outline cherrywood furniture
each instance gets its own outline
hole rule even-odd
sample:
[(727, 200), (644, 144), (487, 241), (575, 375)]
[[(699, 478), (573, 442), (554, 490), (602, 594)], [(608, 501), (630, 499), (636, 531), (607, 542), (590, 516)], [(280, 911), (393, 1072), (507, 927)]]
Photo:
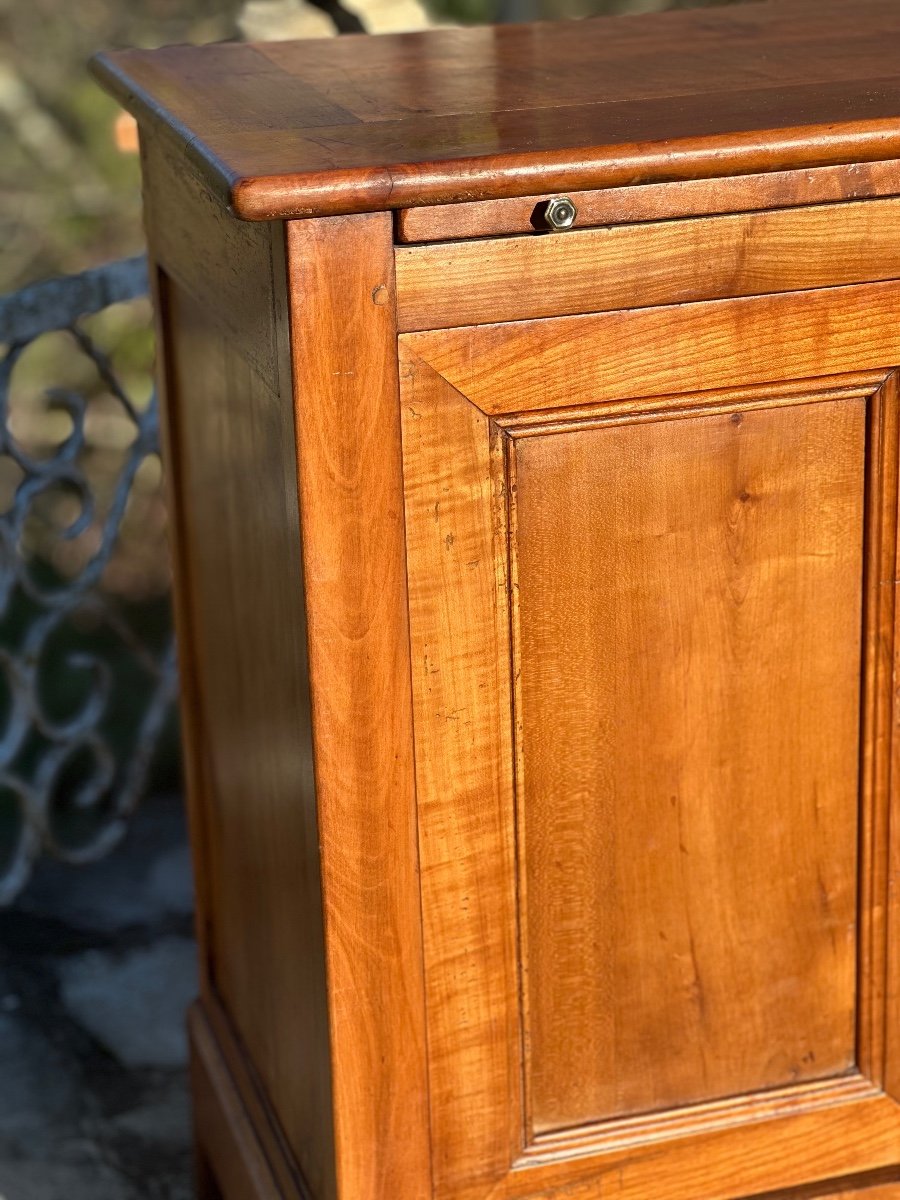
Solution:
[[(202, 996), (191, 1017), (201, 1189), (229, 1200), (780, 1200), (900, 1199), (900, 818), (897, 814), (896, 623), (900, 326), (900, 10), (894, 0), (785, 0), (649, 17), (320, 42), (116, 52), (95, 69), (140, 121), (167, 424), (186, 744), (203, 965)], [(578, 210), (568, 232), (548, 232), (548, 202), (567, 196)]]

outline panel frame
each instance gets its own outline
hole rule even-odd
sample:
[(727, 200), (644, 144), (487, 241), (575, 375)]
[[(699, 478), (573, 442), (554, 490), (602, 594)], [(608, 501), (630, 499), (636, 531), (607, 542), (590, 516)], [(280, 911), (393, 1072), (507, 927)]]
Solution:
[(712, 392), (754, 385), (879, 370), (884, 379), (900, 359), (895, 317), (900, 305), (900, 281), (891, 281), (605, 312), (405, 334), (400, 338), (404, 351), (423, 359), (481, 410), (500, 421), (513, 413), (567, 410), (594, 404), (619, 404), (628, 410), (675, 407), (686, 377), (695, 391)]
[[(783, 332), (778, 358), (780, 382), (770, 373), (736, 388), (731, 367), (696, 356), (700, 389), (676, 394), (653, 394), (653, 379), (632, 398), (603, 393), (595, 402), (586, 384), (587, 364), (613, 345), (600, 317), (582, 319), (569, 380), (571, 403), (537, 404), (531, 383), (541, 374), (541, 356), (567, 319), (547, 320), (532, 345), (520, 326), (461, 329), (399, 336), (413, 664), (426, 647), (432, 666), (413, 679), (435, 1190), (437, 1200), (477, 1200), (558, 1195), (575, 1200), (601, 1195), (636, 1199), (664, 1185), (668, 1200), (698, 1200), (698, 1170), (705, 1194), (726, 1197), (788, 1189), (891, 1167), (900, 1162), (899, 1022), (890, 1019), (889, 999), (898, 993), (897, 969), (888, 972), (887, 930), (897, 926), (897, 905), (889, 885), (889, 867), (899, 857), (897, 823), (889, 824), (891, 759), (897, 752), (893, 717), (898, 463), (898, 375), (883, 363), (900, 361), (900, 337), (876, 319), (870, 339), (859, 337), (854, 352), (839, 328), (842, 312), (854, 319), (878, 296), (877, 285), (832, 290), (837, 312), (826, 335), (815, 337), (817, 369), (812, 379), (810, 330), (789, 315), (809, 307), (810, 292), (773, 297)], [(851, 396), (868, 398), (864, 598), (865, 687), (862, 777), (858, 1070), (846, 1076), (690, 1106), (667, 1113), (615, 1119), (569, 1131), (530, 1136), (521, 1071), (512, 1087), (509, 1062), (524, 1064), (519, 895), (524, 873), (504, 856), (519, 852), (514, 807), (516, 738), (511, 680), (515, 676), (509, 596), (517, 585), (510, 559), (509, 448), (515, 439), (561, 429), (810, 403)], [(479, 800), (479, 821), (469, 830), (456, 818), (453, 842), (435, 833), (429, 808), (441, 777), (440, 748), (457, 685), (440, 657), (445, 638), (452, 639), (469, 671), (487, 672), (499, 645), (509, 669), (490, 697), (477, 696), (476, 712), (458, 710), (454, 736), (468, 738), (473, 757), (489, 752), (499, 764)], [(448, 937), (467, 953), (468, 1012), (478, 1014), (489, 1054), (479, 1065), (481, 1080), (455, 1076), (446, 1005), (447, 988), (459, 988), (459, 966)], [(453, 588), (454, 603), (475, 603), (462, 595), (468, 570), (480, 576), (480, 602), (455, 629), (425, 588)], [(693, 306), (692, 321), (731, 325), (724, 306), (748, 303), (735, 300)], [(482, 852), (504, 878), (502, 887), (472, 892)], [(645, 316), (650, 346), (663, 345), (671, 313), (658, 308)], [(484, 950), (478, 930), (506, 928), (513, 922), (518, 943)], [(447, 810), (465, 811), (465, 796), (450, 786)], [(476, 1109), (458, 1102), (474, 1085), (482, 1101)], [(498, 377), (502, 384), (490, 404), (483, 402)], [(493, 744), (484, 729), (500, 721)], [(454, 862), (470, 873), (453, 880)], [(439, 933), (432, 924), (435, 911), (443, 914)], [(428, 669), (440, 679), (436, 699)], [(463, 560), (476, 543), (479, 559)]]
[(405, 1200), (431, 1200), (421, 925), (418, 868), (396, 345), (395, 288), (390, 214), (381, 212), (286, 223), (284, 257), (294, 422), (294, 444), (308, 629), (310, 688), (325, 935), (338, 1200), (400, 1196)]

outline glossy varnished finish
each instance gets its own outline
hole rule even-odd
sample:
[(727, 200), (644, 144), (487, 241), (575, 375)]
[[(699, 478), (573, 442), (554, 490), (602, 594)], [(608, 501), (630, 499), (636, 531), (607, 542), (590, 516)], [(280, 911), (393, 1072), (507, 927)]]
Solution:
[(176, 47), (160, 52), (124, 51), (105, 56), (95, 66), (100, 77), (145, 124), (165, 128), (183, 143), (186, 160), (239, 215), (252, 219), (360, 211), (772, 170), (889, 159), (900, 153), (900, 84), (895, 76), (900, 17), (893, 0), (768, 0), (728, 9), (566, 23), (254, 46)]
[[(763, 3), (646, 18), (302, 44), (189, 48), (112, 55), (98, 68), (139, 117), (161, 342), (202, 982), (191, 1025), (200, 1194), (245, 1200), (900, 1200), (900, 1007), (896, 700), (900, 253), (898, 9), (886, 0)], [(572, 193), (580, 212), (570, 233), (539, 233), (534, 210), (556, 192)]]
[(856, 282), (900, 277), (900, 198), (875, 201), (675, 221), (575, 232), (561, 236), (510, 238), (397, 248), (398, 325), (404, 332), (689, 302), (696, 300), (825, 288)]
[[(325, 1196), (334, 1195), (327, 1007), (300, 551), (293, 463), (293, 426), (290, 410), (239, 355), (196, 300), (167, 278), (162, 292), (169, 366), (170, 418), (179, 447), (179, 493), (183, 507), (183, 550), (188, 566), (188, 606), (194, 634), (190, 650), (199, 698), (197, 754), (202, 758), (207, 840), (203, 858), (208, 891), (209, 984), (237, 1030), (306, 1178)], [(281, 471), (279, 487), (254, 491), (253, 480), (259, 471)], [(230, 488), (227, 481), (240, 479), (244, 487)], [(281, 563), (277, 580), (268, 572)], [(293, 1032), (286, 1041), (288, 1013)]]
[[(425, 1195), (429, 1194), (421, 968), (405, 606), (405, 573), (399, 481), (400, 463), (390, 218), (369, 216), (287, 230), (239, 225), (223, 215), (204, 229), (190, 221), (205, 203), (203, 192), (172, 180), (178, 202), (147, 189), (148, 224), (160, 257), (159, 292), (179, 555), (179, 616), (186, 686), (193, 697), (186, 722), (204, 950), (202, 1008), (194, 1022), (201, 1160), (213, 1164), (228, 1200), (251, 1194), (233, 1164), (260, 1157), (285, 1196)], [(245, 305), (249, 323), (283, 312), (245, 358), (242, 337), (232, 332)], [(211, 257), (190, 265), (171, 252), (192, 235)], [(289, 282), (313, 307), (296, 310), (289, 337)], [(355, 420), (351, 409), (357, 373), (368, 381)], [(236, 1101), (205, 1095), (228, 1077)], [(351, 428), (355, 442), (336, 460), (331, 451)], [(231, 290), (233, 277), (246, 277), (246, 298)], [(144, 151), (147, 163), (164, 163), (151, 143)], [(331, 337), (321, 338), (329, 311), (336, 315)], [(216, 239), (220, 229), (232, 238), (243, 254)], [(372, 543), (381, 549), (370, 561), (360, 551)]]
[[(772, 209), (893, 195), (900, 192), (900, 161), (884, 161), (720, 178), (702, 179), (575, 192), (576, 211), (573, 229), (713, 214)], [(550, 197), (546, 195), (411, 208), (398, 211), (394, 217), (398, 243), (419, 243), (547, 232), (546, 210)]]
[(519, 436), (513, 441), (516, 653), (521, 740), (519, 790), (531, 1061), (531, 1123), (536, 1132), (847, 1073), (855, 1062), (857, 768), (866, 402), (859, 397), (812, 404)]
[[(887, 1149), (899, 1134), (894, 1101), (878, 1098), (884, 1053), (897, 1042), (896, 1014), (883, 995), (888, 748), (883, 723), (889, 710), (896, 513), (896, 393), (890, 363), (900, 347), (876, 287), (834, 290), (830, 324), (816, 321), (814, 367), (806, 352), (808, 292), (764, 300), (768, 319), (758, 324), (740, 300), (698, 306), (691, 344), (677, 360), (629, 373), (610, 354), (629, 337), (569, 345), (566, 408), (548, 411), (547, 372), (532, 371), (516, 325), (453, 332), (401, 337), (413, 653), (421, 827), (432, 1098), (438, 1196), (544, 1196), (567, 1181), (573, 1195), (652, 1196), (664, 1177), (666, 1196), (737, 1195), (797, 1187), (826, 1168), (831, 1122), (842, 1108), (844, 1172), (880, 1169), (873, 1145), (853, 1144), (855, 1120)], [(715, 331), (726, 312), (742, 331), (725, 339), (753, 383), (756, 354), (769, 360), (761, 384), (730, 391), (727, 357)], [(598, 385), (598, 362), (636, 391), (656, 394), (618, 403)], [(860, 672), (864, 667), (866, 771), (858, 776)], [(499, 935), (518, 905), (515, 992), (509, 946)], [(666, 397), (670, 372), (706, 388)], [(512, 596), (509, 625), (497, 624), (495, 593)], [(629, 1156), (631, 1140), (658, 1142), (651, 1158)], [(801, 1136), (815, 1143), (814, 1162), (798, 1152)], [(443, 1037), (464, 1015), (467, 1038)], [(767, 321), (780, 320), (777, 356)], [(865, 596), (867, 647), (859, 638)]]
[(511, 1148), (519, 1144), (525, 1107), (519, 1087), (523, 1065), (517, 1014), (518, 979), (514, 888), (515, 840), (509, 660), (508, 577), (497, 547), (504, 527), (503, 498), (496, 486), (496, 442), (488, 418), (423, 363), (401, 361), (411, 644), (428, 1012), (428, 1057), (434, 1172), (437, 1197), (487, 1195), (509, 1168)]
[(815, 375), (829, 362), (828, 374), (854, 370), (860, 362), (859, 345), (864, 340), (874, 364), (891, 364), (898, 348), (892, 317), (900, 300), (900, 281), (870, 285), (799, 292), (726, 301), (669, 306), (405, 335), (404, 343), (488, 413), (556, 409), (607, 402), (611, 404), (646, 403), (682, 390), (686, 370), (698, 392)]
[[(284, 235), (282, 227), (238, 225), (203, 189), (173, 170), (168, 151), (147, 132), (143, 138), (145, 220), (154, 258), (152, 271), (161, 351), (158, 380), (163, 395), (172, 522), (188, 797), (195, 865), (202, 1004), (217, 1030), (218, 1075), (241, 1075), (243, 1104), (256, 1114), (238, 1140), (255, 1146), (283, 1188), (300, 1178), (327, 1197), (335, 1194), (331, 1086), (318, 841), (311, 739), (306, 640), (290, 378)], [(201, 1162), (245, 1152), (217, 1145), (229, 1123), (198, 1096), (197, 1117)], [(252, 479), (263, 470), (277, 485), (245, 502), (228, 481), (242, 478), (250, 496)], [(276, 1034), (289, 1010), (296, 1020), (290, 1044)], [(276, 897), (289, 877), (292, 896)]]
[(392, 253), (387, 213), (290, 225), (287, 232), (288, 275), (292, 306), (293, 385), (310, 642), (310, 659), (329, 984), (339, 1188), (341, 1197), (426, 1197), (430, 1189), (420, 903), (418, 891), (408, 635)]

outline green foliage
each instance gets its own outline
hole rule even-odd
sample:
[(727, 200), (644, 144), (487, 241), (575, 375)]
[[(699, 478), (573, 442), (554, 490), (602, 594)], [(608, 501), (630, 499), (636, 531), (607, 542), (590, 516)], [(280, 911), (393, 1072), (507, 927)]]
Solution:
[(429, 13), (434, 19), (444, 22), (457, 22), (463, 24), (475, 24), (488, 23), (496, 19), (497, 7), (495, 0), (427, 0), (426, 6)]
[(98, 263), (138, 252), (142, 243), (138, 156), (122, 152), (116, 145), (115, 125), (120, 109), (88, 76), (87, 61), (98, 50), (125, 45), (149, 46), (188, 41), (203, 42), (237, 36), (238, 0), (145, 0), (139, 5), (122, 4), (119, 0), (84, 0), (76, 6), (52, 0), (0, 0), (0, 293), (55, 274), (75, 272)]

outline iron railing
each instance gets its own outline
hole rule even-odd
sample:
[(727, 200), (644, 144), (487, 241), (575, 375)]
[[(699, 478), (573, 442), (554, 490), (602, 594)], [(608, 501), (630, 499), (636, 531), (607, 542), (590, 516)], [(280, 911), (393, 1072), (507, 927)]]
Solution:
[[(87, 862), (107, 852), (121, 836), (147, 781), (149, 768), (177, 688), (172, 634), (166, 629), (162, 646), (149, 644), (122, 616), (101, 585), (118, 540), (137, 473), (147, 458), (160, 453), (156, 396), (140, 405), (129, 395), (109, 356), (84, 329), (84, 321), (111, 305), (147, 295), (145, 258), (137, 257), (25, 289), (0, 299), (0, 462), (15, 481), (0, 517), (0, 633), (0, 776), (0, 905), (21, 893), (42, 851), (71, 862)], [(13, 431), (11, 386), (15, 370), (30, 344), (50, 331), (63, 331), (72, 353), (90, 360), (94, 382), (90, 394), (50, 388), (43, 403), (47, 414), (65, 413), (71, 428), (62, 441), (39, 455)], [(51, 536), (70, 541), (91, 530), (90, 552), (77, 571), (61, 577), (39, 570), (30, 533), (40, 507), (59, 494), (66, 496), (66, 522)], [(98, 395), (134, 428), (101, 506), (97, 505), (87, 424)], [(111, 707), (121, 703), (122, 686), (116, 675), (123, 661), (142, 684), (129, 690), (129, 704), (138, 708), (134, 732), (127, 747), (109, 733)], [(87, 620), (112, 632), (120, 652), (106, 657), (70, 631)], [(61, 673), (71, 676), (76, 700), (62, 715), (47, 698)], [(20, 614), (15, 633), (6, 627), (15, 608)], [(70, 648), (61, 654), (51, 650), (61, 642)]]

